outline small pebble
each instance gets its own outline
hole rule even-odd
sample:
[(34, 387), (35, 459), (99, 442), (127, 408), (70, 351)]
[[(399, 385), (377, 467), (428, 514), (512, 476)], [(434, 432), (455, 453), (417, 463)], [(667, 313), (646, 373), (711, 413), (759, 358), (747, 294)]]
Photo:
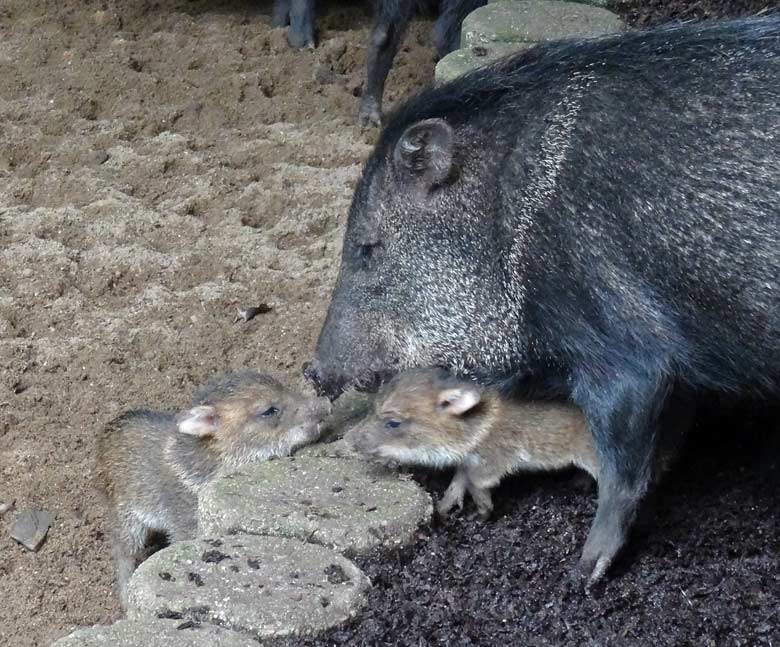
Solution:
[(29, 550), (34, 552), (38, 550), (46, 538), (48, 530), (52, 520), (52, 514), (35, 508), (20, 512), (10, 530), (10, 537)]

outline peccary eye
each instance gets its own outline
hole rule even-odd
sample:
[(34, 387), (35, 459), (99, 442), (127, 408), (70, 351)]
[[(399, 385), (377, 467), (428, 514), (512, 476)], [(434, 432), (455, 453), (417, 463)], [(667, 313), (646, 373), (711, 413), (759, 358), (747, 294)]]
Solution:
[(261, 418), (262, 417), (271, 417), (277, 415), (280, 411), (276, 406), (271, 406), (266, 409), (260, 413)]
[(385, 423), (385, 427), (393, 429), (397, 428), (401, 425), (401, 421), (390, 419), (392, 420), (387, 420)]

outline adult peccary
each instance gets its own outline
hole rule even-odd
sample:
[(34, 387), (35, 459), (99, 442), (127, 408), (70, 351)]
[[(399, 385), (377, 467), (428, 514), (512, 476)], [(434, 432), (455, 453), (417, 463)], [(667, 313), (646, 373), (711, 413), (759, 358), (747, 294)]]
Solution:
[(695, 391), (777, 397), (780, 384), (780, 17), (669, 27), (597, 40), (544, 45), (425, 93), (405, 105), (390, 121), (365, 167), (349, 215), (338, 280), (314, 360), (305, 371), (331, 398), (348, 384), (373, 385), (378, 377), (409, 367), (439, 364), (491, 381), (512, 378), (519, 384), (556, 386), (584, 411), (601, 463), (598, 509), (583, 552), (580, 569), (592, 582), (600, 578), (623, 545), (652, 476), (659, 433), (658, 418), (670, 391), (679, 383)]

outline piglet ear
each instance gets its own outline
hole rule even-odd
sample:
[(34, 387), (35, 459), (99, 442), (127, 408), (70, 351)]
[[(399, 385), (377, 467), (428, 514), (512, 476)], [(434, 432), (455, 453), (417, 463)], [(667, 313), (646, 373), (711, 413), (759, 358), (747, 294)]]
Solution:
[(428, 188), (444, 183), (452, 173), (453, 167), (454, 133), (451, 127), (442, 119), (427, 119), (419, 122), (407, 128), (397, 142), (394, 153), (394, 164), (404, 175), (414, 178), (421, 182)]
[(202, 438), (213, 436), (219, 428), (219, 419), (216, 410), (213, 406), (198, 406), (181, 413), (177, 419), (178, 432), (185, 434), (196, 436)]
[(454, 416), (461, 416), (470, 411), (480, 403), (481, 399), (480, 393), (476, 387), (469, 387), (467, 386), (448, 389), (441, 391), (438, 396), (437, 403), (439, 407)]

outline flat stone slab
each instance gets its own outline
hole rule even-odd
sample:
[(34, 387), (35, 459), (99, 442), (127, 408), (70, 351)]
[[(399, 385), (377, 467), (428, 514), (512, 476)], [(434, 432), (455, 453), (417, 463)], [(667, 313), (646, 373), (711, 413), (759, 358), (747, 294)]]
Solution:
[(534, 43), (509, 43), (491, 42), (481, 45), (477, 45), (456, 50), (443, 57), (437, 64), (435, 70), (435, 78), (437, 83), (444, 83), (473, 70), (493, 62), (500, 58), (532, 47)]
[(332, 413), (323, 421), (321, 431), (321, 440), (329, 440), (341, 437), (352, 427), (373, 411), (376, 394), (365, 393), (353, 390), (343, 393), (333, 404)]
[(461, 45), (466, 46), (482, 45), (492, 42), (529, 42), (533, 43), (575, 37), (590, 38), (619, 32), (625, 30), (625, 23), (615, 14), (605, 9), (584, 4), (554, 0), (521, 0), (513, 2), (495, 2), (476, 9), (463, 20)]
[(245, 533), (299, 538), (344, 551), (359, 553), (378, 545), (395, 545), (410, 542), (418, 526), (431, 519), (432, 507), (430, 496), (411, 480), (403, 480), (393, 473), (360, 460), (298, 456), (260, 463), (212, 483), (201, 493), (199, 509), (202, 535)]
[(301, 457), (336, 458), (360, 459), (359, 455), (351, 449), (343, 439), (340, 439), (332, 442), (321, 442), (305, 446), (295, 453), (296, 458)]
[(170, 619), (218, 626), (245, 634), (257, 639), (293, 635), (311, 635), (349, 620), (364, 603), (365, 593), (370, 584), (365, 575), (349, 560), (327, 548), (293, 539), (242, 535), (213, 540), (202, 539), (176, 543), (156, 553), (140, 565), (131, 579), (128, 591), (128, 618), (138, 621), (142, 619)]
[[(600, 7), (607, 7), (617, 5), (627, 4), (633, 0), (572, 0), (573, 2)], [(518, 0), (487, 0), (491, 3), (502, 2), (515, 2)]]
[(110, 626), (95, 625), (93, 627), (79, 630), (57, 641), (52, 647), (216, 647), (257, 647), (257, 641), (247, 636), (210, 625), (181, 620), (175, 621), (151, 621), (139, 622), (127, 620), (122, 620)]

